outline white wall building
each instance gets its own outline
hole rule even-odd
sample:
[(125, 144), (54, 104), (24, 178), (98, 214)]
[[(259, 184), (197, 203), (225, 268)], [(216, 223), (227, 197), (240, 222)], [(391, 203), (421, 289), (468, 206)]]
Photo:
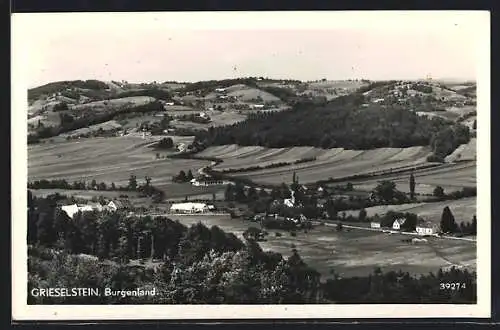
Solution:
[(211, 205), (208, 205), (204, 203), (185, 202), (187, 203), (177, 203), (172, 205), (170, 209), (171, 214), (172, 213), (200, 213), (207, 212), (215, 208)]
[(380, 222), (371, 222), (370, 226), (372, 227), (370, 228), (381, 228), (381, 226)]
[(406, 219), (404, 218), (400, 218), (396, 219), (393, 223), (392, 229), (393, 228), (395, 230), (400, 230), (402, 225), (406, 222)]
[(431, 222), (422, 222), (416, 226), (416, 232), (421, 235), (433, 235), (438, 233), (439, 231), (439, 227), (438, 225)]
[(112, 200), (107, 204), (107, 208), (112, 211), (116, 211), (119, 209), (123, 209), (130, 208), (132, 205), (126, 200)]
[(90, 212), (96, 210), (96, 211), (100, 211), (97, 206), (89, 205), (81, 205), (74, 204), (70, 205), (65, 205), (61, 207), (62, 211), (64, 211), (72, 220), (78, 212)]

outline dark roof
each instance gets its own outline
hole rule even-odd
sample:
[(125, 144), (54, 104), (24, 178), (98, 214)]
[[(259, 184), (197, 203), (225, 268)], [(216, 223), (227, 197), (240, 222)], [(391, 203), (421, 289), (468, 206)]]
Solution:
[(406, 218), (399, 218), (394, 221), (395, 222), (396, 222), (401, 225), (405, 223), (406, 222)]
[(433, 228), (437, 227), (437, 224), (434, 223), (429, 221), (424, 221), (419, 223), (418, 223), (417, 227), (426, 228)]

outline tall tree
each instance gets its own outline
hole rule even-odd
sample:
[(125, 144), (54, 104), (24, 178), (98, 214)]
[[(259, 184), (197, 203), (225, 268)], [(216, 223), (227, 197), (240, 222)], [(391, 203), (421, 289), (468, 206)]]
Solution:
[(414, 200), (415, 194), (415, 187), (416, 183), (415, 182), (415, 178), (413, 172), (410, 175), (409, 185), (410, 187), (410, 199)]
[(456, 232), (456, 231), (458, 227), (455, 221), (455, 219), (449, 207), (447, 205), (443, 210), (443, 211), (440, 224), (441, 230), (445, 233), (449, 233)]
[(234, 195), (234, 189), (232, 184), (228, 184), (230, 185), (227, 185), (225, 190), (224, 197), (226, 201), (234, 201), (235, 196)]
[(187, 181), (187, 177), (185, 171), (181, 170), (179, 173), (178, 177), (177, 175), (177, 180), (180, 182), (185, 182)]
[(397, 194), (396, 185), (394, 182), (390, 181), (382, 181), (375, 187), (374, 191), (375, 195), (385, 202), (392, 202), (396, 195)]
[(137, 189), (137, 180), (135, 175), (131, 174), (129, 179), (128, 186), (129, 190), (134, 191)]
[(472, 220), (471, 227), (471, 234), (476, 235), (477, 233), (477, 220), (476, 215), (474, 215)]
[(360, 222), (365, 222), (367, 217), (367, 212), (364, 208), (360, 210), (359, 215), (358, 217)]

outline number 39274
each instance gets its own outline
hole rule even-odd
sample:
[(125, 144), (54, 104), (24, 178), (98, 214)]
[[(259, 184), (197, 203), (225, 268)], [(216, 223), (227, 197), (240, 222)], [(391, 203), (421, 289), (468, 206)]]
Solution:
[(440, 289), (443, 290), (455, 290), (464, 289), (466, 288), (466, 284), (461, 282), (442, 282), (444, 283), (440, 283)]

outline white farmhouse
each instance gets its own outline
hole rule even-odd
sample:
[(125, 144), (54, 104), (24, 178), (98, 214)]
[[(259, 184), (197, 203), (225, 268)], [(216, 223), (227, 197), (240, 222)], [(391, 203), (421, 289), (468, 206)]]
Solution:
[(93, 205), (82, 205), (72, 204), (70, 205), (65, 205), (61, 207), (62, 211), (64, 211), (72, 220), (78, 212), (90, 212), (95, 210), (99, 211), (102, 210)]
[(170, 209), (171, 214), (172, 213), (202, 213), (210, 211), (210, 210), (214, 208), (204, 203), (185, 202), (187, 203), (177, 203), (172, 205)]
[(439, 226), (436, 224), (429, 221), (419, 223), (416, 227), (416, 232), (420, 235), (433, 235), (438, 233), (439, 231)]
[(400, 218), (396, 219), (393, 223), (392, 228), (395, 230), (400, 230), (402, 225), (406, 222), (406, 218)]
[(190, 182), (193, 186), (205, 186), (222, 185), (226, 185), (229, 183), (226, 181), (213, 179), (207, 178), (209, 179), (199, 179), (193, 178), (195, 179), (191, 179)]
[(79, 212), (79, 209), (77, 204), (74, 204), (70, 205), (65, 205), (60, 208), (69, 216), (69, 217), (73, 219), (74, 215)]
[(370, 223), (370, 227), (373, 228), (381, 228), (381, 223), (378, 221), (373, 221)]
[(112, 200), (107, 204), (107, 208), (112, 211), (116, 211), (120, 209), (125, 209), (130, 207), (131, 205), (125, 200)]

